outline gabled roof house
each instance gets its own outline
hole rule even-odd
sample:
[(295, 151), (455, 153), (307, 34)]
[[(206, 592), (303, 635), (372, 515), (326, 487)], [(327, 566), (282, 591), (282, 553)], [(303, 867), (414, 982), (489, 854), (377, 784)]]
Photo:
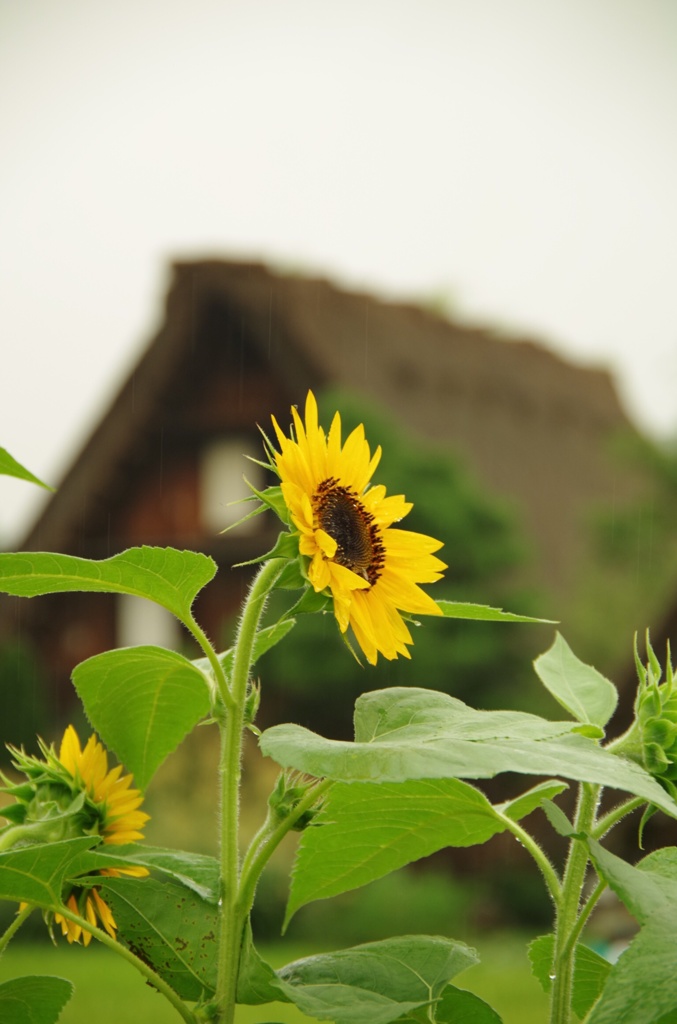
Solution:
[[(391, 411), (408, 430), (456, 452), (484, 488), (512, 501), (535, 548), (534, 578), (564, 600), (587, 553), (581, 525), (594, 507), (607, 506), (635, 493), (639, 482), (619, 467), (610, 450), (616, 435), (633, 432), (607, 372), (575, 366), (530, 340), (504, 337), (485, 329), (454, 322), (425, 309), (339, 288), (325, 280), (276, 272), (263, 265), (213, 259), (174, 263), (163, 323), (20, 547), (30, 550), (55, 550), (98, 559), (139, 543), (195, 548), (211, 554), (224, 568), (262, 553), (271, 540), (271, 524), (258, 517), (231, 533), (219, 533), (242, 512), (228, 503), (243, 496), (243, 471), (255, 482), (256, 466), (243, 463), (242, 454), (262, 452), (256, 424), (269, 425), (271, 413), (287, 425), (291, 403), (302, 403), (308, 387), (320, 392), (327, 385), (348, 387)], [(136, 642), (172, 642), (172, 626), (156, 608), (113, 596), (73, 595), (1, 603), (0, 634), (20, 629), (37, 644), (56, 679), (67, 679), (75, 663), (107, 647)], [(213, 637), (218, 637), (225, 617), (235, 614), (249, 573), (243, 569), (221, 573), (200, 598), (199, 617)]]

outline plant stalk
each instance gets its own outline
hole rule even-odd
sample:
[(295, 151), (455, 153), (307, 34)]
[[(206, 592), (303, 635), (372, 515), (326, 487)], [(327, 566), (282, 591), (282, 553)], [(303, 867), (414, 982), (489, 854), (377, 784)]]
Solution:
[(613, 808), (598, 820), (592, 833), (593, 838), (600, 840), (619, 822), (636, 809), (646, 804), (646, 799), (641, 797), (632, 797)]
[[(552, 985), (550, 1011), (550, 1024), (572, 1024), (572, 1011), (573, 980), (576, 942), (571, 939), (578, 934), (577, 929), (582, 891), (588, 862), (588, 851), (582, 843), (572, 837), (562, 883), (561, 895), (557, 907), (554, 952), (552, 970)], [(579, 789), (578, 803), (574, 823), (574, 832), (590, 834), (594, 826), (600, 789), (597, 785), (582, 783)]]
[(531, 855), (539, 869), (553, 901), (557, 905), (561, 895), (561, 884), (557, 873), (549, 859), (539, 845), (527, 831), (517, 822), (513, 820), (506, 815), (500, 814), (501, 819), (505, 822), (506, 830), (511, 832)]
[(239, 904), (243, 918), (246, 920), (253, 904), (257, 883), (266, 864), (282, 840), (293, 828), (296, 821), (334, 784), (332, 779), (324, 779), (308, 789), (308, 791), (291, 812), (281, 821), (269, 828), (263, 827), (254, 839), (243, 862), (240, 883)]
[(63, 917), (75, 923), (133, 966), (143, 975), (147, 982), (168, 1000), (187, 1024), (196, 1024), (196, 1018), (191, 1010), (171, 987), (146, 963), (120, 942), (110, 936), (105, 931), (74, 912), (66, 904), (52, 908)]
[[(211, 666), (216, 686), (225, 707), (229, 712), (233, 707), (233, 701), (224, 671), (213, 648), (199, 624), (192, 617), (184, 623), (203, 650)], [(214, 696), (212, 691), (212, 700)]]
[(34, 905), (26, 904), (21, 907), (8, 927), (0, 938), (0, 954), (1, 956), (13, 937), (34, 910)]
[(221, 750), (220, 767), (221, 789), (220, 805), (221, 813), (220, 825), (221, 913), (217, 973), (216, 1001), (219, 1024), (232, 1024), (234, 1017), (241, 945), (244, 920), (238, 900), (240, 870), (239, 851), (239, 826), (241, 763), (245, 705), (255, 637), (267, 598), (285, 563), (283, 559), (273, 559), (262, 565), (252, 584), (242, 612), (235, 644), (230, 691), (231, 700), (225, 722), (221, 727)]

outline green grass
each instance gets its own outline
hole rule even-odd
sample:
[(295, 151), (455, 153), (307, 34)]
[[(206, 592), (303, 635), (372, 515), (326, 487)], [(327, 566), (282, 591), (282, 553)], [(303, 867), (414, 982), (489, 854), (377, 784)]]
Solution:
[[(147, 986), (134, 970), (107, 950), (92, 946), (88, 948), (41, 945), (23, 946), (15, 944), (5, 954), (0, 963), (0, 982), (20, 975), (40, 973), (69, 978), (75, 985), (75, 994), (62, 1013), (59, 1024), (119, 1024), (123, 1020), (135, 1024), (177, 1024), (180, 1018), (164, 999)], [(514, 935), (478, 941), (482, 963), (458, 978), (459, 985), (476, 993), (493, 1006), (506, 1024), (543, 1024), (547, 1019), (546, 999), (537, 983), (530, 975), (523, 942)], [(269, 1004), (264, 1007), (244, 1007), (239, 1010), (238, 1024), (258, 1024), (265, 1021), (275, 1021), (281, 1024), (308, 1024), (309, 1019), (287, 1004)], [(279, 945), (261, 952), (274, 966), (306, 954), (306, 950)]]

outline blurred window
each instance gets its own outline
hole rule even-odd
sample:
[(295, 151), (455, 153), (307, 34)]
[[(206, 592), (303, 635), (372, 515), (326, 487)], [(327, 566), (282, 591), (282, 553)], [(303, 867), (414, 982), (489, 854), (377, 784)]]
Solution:
[(117, 599), (116, 643), (120, 647), (143, 645), (155, 645), (178, 650), (181, 642), (181, 628), (178, 622), (168, 610), (147, 599), (121, 593)]
[[(213, 441), (202, 451), (200, 478), (200, 496), (201, 526), (210, 534), (220, 532), (236, 523), (255, 508), (251, 503), (241, 501), (252, 493), (246, 483), (244, 477), (258, 489), (262, 489), (266, 486), (264, 469), (246, 457), (262, 458), (261, 445), (257, 446), (250, 437), (244, 436)], [(231, 534), (241, 536), (255, 534), (259, 528), (259, 519), (255, 517), (233, 529)]]

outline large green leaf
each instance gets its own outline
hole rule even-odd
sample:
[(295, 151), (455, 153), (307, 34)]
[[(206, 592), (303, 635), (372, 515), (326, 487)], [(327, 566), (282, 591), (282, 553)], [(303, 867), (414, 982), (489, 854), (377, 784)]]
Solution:
[(102, 882), (103, 895), (110, 906), (117, 924), (119, 938), (156, 971), (184, 1000), (198, 1000), (204, 993), (213, 994), (216, 982), (217, 941), (219, 922), (217, 908), (201, 899), (191, 888), (169, 882), (161, 883), (153, 879), (105, 878)]
[(283, 990), (283, 984), (272, 967), (260, 955), (254, 944), (250, 922), (247, 921), (244, 932), (240, 958), (237, 994), (237, 1002), (246, 1005), (257, 1005), (279, 1001), (286, 1002), (291, 1001)]
[(331, 787), (321, 812), (313, 821), (313, 826), (303, 832), (294, 867), (285, 925), (299, 908), (310, 901), (329, 897), (366, 884), (412, 861), (420, 859), (448, 846), (460, 847), (481, 844), (506, 827), (504, 822), (483, 794), (468, 784), (456, 779), (430, 779), (391, 783), (336, 783)]
[(98, 837), (83, 837), (54, 843), (24, 847), (0, 853), (0, 899), (19, 902), (23, 901), (46, 907), (53, 907), (59, 905), (64, 881), (73, 874), (73, 865), (77, 858), (84, 850), (100, 841)]
[(476, 995), (468, 991), (449, 985), (444, 991), (441, 999), (435, 1008), (435, 1024), (478, 1024), (501, 1024), (501, 1019), (496, 1011)]
[[(583, 1019), (602, 991), (612, 967), (609, 962), (587, 946), (580, 944), (576, 947), (572, 1007), (579, 1018)], [(528, 953), (533, 973), (546, 993), (550, 993), (553, 983), (552, 978), (554, 947), (554, 936), (550, 934), (536, 938), (529, 945)]]
[(677, 973), (675, 969), (675, 921), (677, 917), (677, 877), (674, 857), (656, 858), (641, 868), (632, 866), (603, 848), (592, 839), (587, 842), (597, 870), (642, 925), (641, 930), (613, 968), (599, 999), (586, 1019), (587, 1024), (654, 1024), (677, 1018)]
[(91, 560), (63, 554), (32, 552), (0, 553), (0, 592), (18, 596), (31, 597), (46, 594), (75, 591), (124, 593), (149, 599), (165, 607), (184, 623), (190, 621), (190, 608), (198, 592), (213, 578), (217, 567), (212, 558), (200, 553), (166, 548), (144, 546), (132, 548), (104, 560)]
[(63, 978), (46, 976), (28, 976), (15, 978), (0, 984), (0, 1021), (4, 1024), (56, 1024), (64, 1007), (73, 994), (74, 987), (71, 982)]
[(84, 705), (88, 718), (107, 746), (114, 750), (141, 788), (145, 789), (157, 768), (199, 721), (210, 712), (211, 703), (207, 680), (199, 668), (178, 653), (160, 647), (140, 646), (109, 651), (90, 658), (75, 668), (72, 675), (74, 685)]
[(276, 972), (261, 958), (252, 941), (251, 930), (247, 925), (243, 943), (238, 986), (238, 1003), (260, 1004), (278, 1001), (294, 1003), (306, 1013), (322, 1020), (331, 1019), (340, 1024), (383, 1024), (419, 1010), (444, 997), (438, 1006), (446, 1005), (449, 1011), (435, 1018), (443, 1024), (465, 1018), (452, 1015), (452, 1011), (472, 1010), (467, 1019), (475, 1024), (498, 1024), (498, 1017), (481, 1010), (489, 1008), (475, 997), (447, 998), (450, 992), (449, 980), (478, 962), (476, 951), (462, 943), (445, 938), (426, 936), (402, 936), (296, 961)]
[(618, 694), (615, 686), (595, 669), (579, 660), (558, 632), (551, 648), (534, 661), (535, 670), (546, 687), (559, 703), (579, 722), (604, 727), (614, 712), (617, 704)]
[(509, 612), (494, 607), (466, 602), (455, 602), (448, 600), (437, 600), (437, 604), (445, 617), (468, 620), (506, 622), (546, 624), (553, 624), (553, 620), (532, 617)]
[(530, 814), (535, 810), (542, 807), (543, 801), (547, 800), (552, 801), (555, 797), (568, 788), (568, 784), (556, 779), (546, 781), (538, 784), (527, 791), (508, 801), (496, 806), (497, 810), (513, 821), (518, 821)]
[(385, 1024), (437, 1000), (450, 980), (462, 971), (478, 962), (476, 952), (463, 944), (446, 938), (430, 936), (401, 936), (344, 950), (311, 957), (291, 963), (277, 972), (284, 994), (307, 1015), (341, 1024)]
[(508, 711), (478, 711), (441, 692), (410, 688), (392, 688), (364, 694), (355, 705), (355, 742), (328, 740), (296, 724), (275, 726), (261, 734), (261, 750), (282, 765), (318, 776), (347, 782), (362, 781), (382, 782), (426, 778), (488, 778), (506, 771), (545, 776), (558, 776), (605, 785), (635, 794), (677, 817), (677, 805), (656, 781), (639, 766), (600, 748), (595, 741), (574, 731), (579, 727), (571, 722), (552, 722), (527, 713)]
[(0, 447), (0, 475), (6, 475), (30, 482), (50, 491), (55, 490), (41, 480), (20, 463), (4, 448)]
[(216, 905), (219, 897), (220, 878), (218, 861), (212, 857), (196, 853), (148, 846), (144, 844), (128, 844), (118, 846), (102, 845), (81, 855), (74, 863), (73, 871), (79, 874), (91, 874), (105, 869), (126, 866), (143, 866), (191, 890), (204, 901)]

